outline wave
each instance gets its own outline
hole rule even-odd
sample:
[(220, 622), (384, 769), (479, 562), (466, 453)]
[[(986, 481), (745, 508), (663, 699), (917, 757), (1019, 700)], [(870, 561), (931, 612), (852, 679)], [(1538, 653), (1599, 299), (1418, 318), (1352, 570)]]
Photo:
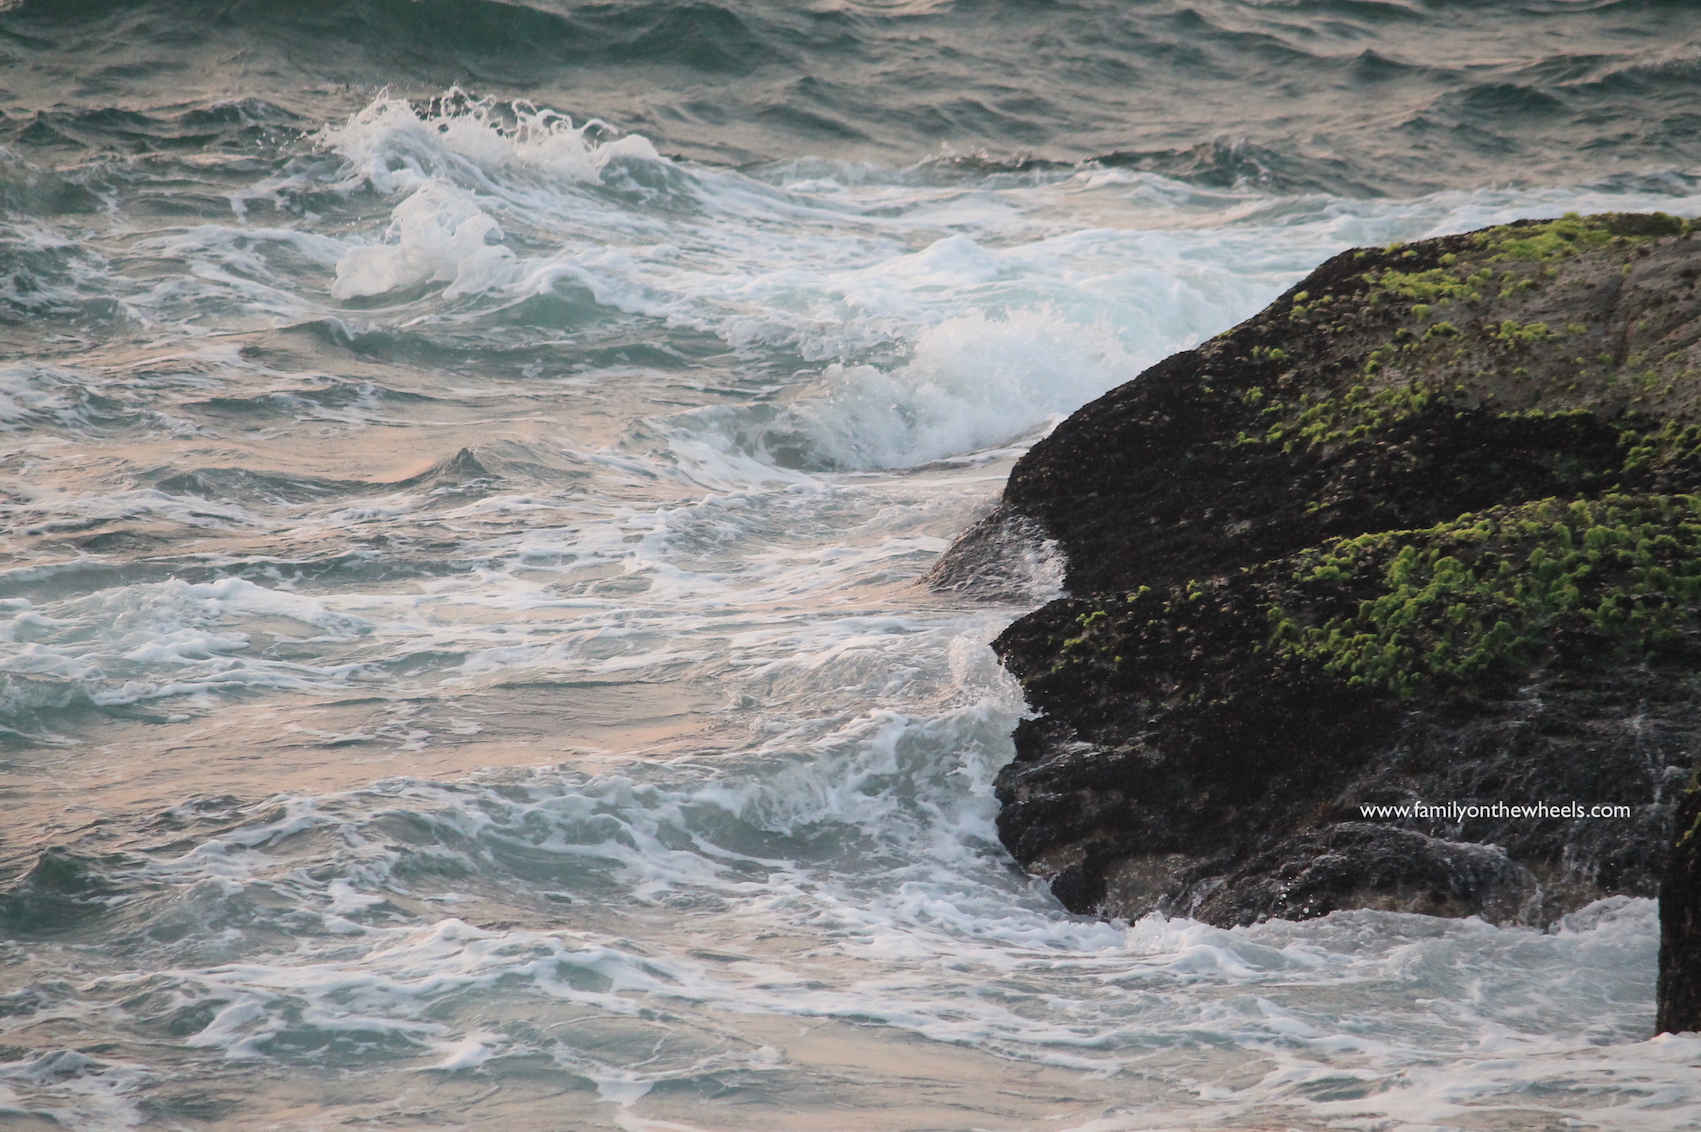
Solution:
[(145, 0), (26, 0), (7, 13), (17, 36), (24, 27), (39, 32), (58, 26), (133, 15), (143, 8), (154, 27), (216, 24), (241, 32), (358, 45), (384, 57), (457, 62), (474, 78), (527, 76), (593, 62), (627, 62), (688, 68), (713, 73), (744, 74), (769, 59), (773, 46), (734, 8), (694, 1), (570, 5), (563, 11), (499, 0), (353, 0), (328, 7), (302, 5), (285, 0), (253, 0), (235, 7), (218, 0), (181, 0), (161, 6)]
[[(115, 149), (122, 152), (231, 150), (242, 151), (271, 148), (293, 141), (304, 132), (301, 118), (282, 107), (257, 98), (218, 102), (177, 113), (153, 112), (107, 106), (82, 109), (50, 108), (0, 124), (0, 138), (32, 151), (63, 149)], [(164, 80), (171, 68), (164, 67), (159, 78)]]
[[(1041, 6), (1008, 0), (894, 6), (869, 0), (816, 11), (765, 0), (648, 0), (627, 4), (482, 0), (357, 0), (329, 7), (260, 0), (233, 6), (208, 0), (106, 3), (29, 0), (0, 12), (14, 107), (34, 107), (0, 125), (0, 140), (59, 162), (77, 151), (162, 152), (215, 144), (230, 150), (288, 147), (306, 122), (356, 110), (382, 84), (409, 95), (464, 83), (504, 100), (525, 99), (645, 135), (667, 152), (738, 165), (806, 156), (977, 156), (1007, 166), (1127, 154), (1140, 166), (1217, 185), (1244, 176), (1278, 189), (1401, 194), (1498, 181), (1579, 181), (1608, 161), (1650, 173), (1701, 164), (1691, 7), (1645, 1), (1520, 0), (1486, 4), (1349, 1), (1157, 0), (1134, 9), (1110, 0), (1065, 0)], [(69, 103), (55, 77), (71, 69), (95, 75)], [(1215, 156), (1238, 148), (1250, 161)]]

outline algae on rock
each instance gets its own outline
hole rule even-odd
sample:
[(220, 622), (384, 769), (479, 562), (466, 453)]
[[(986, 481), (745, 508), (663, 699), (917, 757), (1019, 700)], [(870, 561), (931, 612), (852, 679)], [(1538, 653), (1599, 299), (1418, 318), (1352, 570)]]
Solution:
[[(1334, 257), (1255, 318), (1158, 366), (1079, 411), (1017, 463), (1000, 508), (981, 528), (1056, 540), (1070, 595), (1016, 622), (994, 644), (1037, 713), (1017, 728), (1017, 757), (999, 779), (1005, 845), (1075, 910), (1131, 917), (1156, 909), (1227, 924), (1369, 906), (1542, 923), (1607, 893), (1654, 894), (1666, 861), (1672, 809), (1701, 747), (1701, 294), (1701, 245), (1688, 221), (1664, 215), (1611, 214), (1519, 224)], [(1417, 802), (1618, 804), (1631, 816), (1607, 819), (1371, 818), (1366, 807)], [(973, 591), (994, 540), (971, 531), (935, 568), (934, 584)]]

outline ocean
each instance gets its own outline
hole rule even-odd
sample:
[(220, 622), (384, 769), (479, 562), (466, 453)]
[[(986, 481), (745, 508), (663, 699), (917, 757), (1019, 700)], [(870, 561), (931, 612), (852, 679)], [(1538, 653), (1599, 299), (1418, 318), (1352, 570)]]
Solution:
[(1675, 0), (532, 0), (27, 0), (0, 5), (0, 1085), (5, 1129), (1000, 1130), (1672, 1130), (1701, 1128), (1701, 1037), (1651, 1037), (1658, 928), (1653, 901), (1614, 897), (1544, 930), (1371, 911), (1228, 930), (1161, 916), (1123, 924), (1070, 915), (997, 844), (991, 784), (1026, 705), (986, 644), (1012, 619), (1060, 592), (1061, 565), (1040, 548), (1022, 565), (1024, 600), (1000, 605), (930, 591), (921, 579), (951, 540), (992, 507), (1017, 456), (1080, 405), (1250, 315), (1335, 252), (1577, 210), (1701, 211), (1701, 7)]

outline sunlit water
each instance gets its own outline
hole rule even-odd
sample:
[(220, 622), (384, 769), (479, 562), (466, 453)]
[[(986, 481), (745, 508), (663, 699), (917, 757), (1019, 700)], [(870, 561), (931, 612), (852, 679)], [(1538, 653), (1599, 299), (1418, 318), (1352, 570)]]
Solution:
[[(1111, 924), (1068, 915), (997, 846), (991, 785), (1024, 704), (986, 644), (1020, 610), (930, 593), (917, 581), (955, 535), (992, 506), (1014, 457), (1064, 415), (1152, 363), (1244, 319), (1334, 251), (1576, 209), (1701, 210), (1689, 191), (1485, 190), (1381, 201), (1210, 189), (1098, 165), (1015, 174), (803, 160), (736, 171), (663, 158), (640, 136), (587, 135), (551, 114), (473, 103), (442, 117), (381, 96), (354, 118), (253, 153), (200, 152), (88, 164), (61, 175), (7, 157), (0, 415), (7, 571), (0, 576), (1, 853), (16, 879), (0, 910), (0, 1122), (20, 1127), (825, 1129), (1693, 1129), (1701, 1120), (1701, 1038), (1649, 1038), (1657, 930), (1652, 902), (1610, 899), (1545, 932), (1375, 912), (1225, 931), (1182, 920)], [(1030, 563), (1030, 606), (1055, 593), (1060, 567), (1040, 552)]]

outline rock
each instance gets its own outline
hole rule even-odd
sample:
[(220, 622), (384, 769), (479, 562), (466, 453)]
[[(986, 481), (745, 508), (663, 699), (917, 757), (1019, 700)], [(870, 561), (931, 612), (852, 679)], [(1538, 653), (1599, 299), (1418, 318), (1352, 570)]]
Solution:
[(1162, 363), (1074, 414), (1016, 464), (999, 509), (941, 558), (933, 585), (1006, 597), (1022, 570), (993, 564), (1001, 547), (1049, 547), (1062, 561), (1065, 596), (1014, 623), (994, 644), (1036, 713), (1016, 729), (1016, 757), (998, 780), (1002, 841), (1073, 910), (1130, 919), (1157, 909), (1227, 925), (1369, 907), (1542, 924), (1607, 894), (1654, 895), (1666, 866), (1673, 808), (1701, 748), (1701, 242), (1671, 216), (1615, 214), (1520, 224), (1335, 257), (1253, 319)]
[(1656, 1033), (1701, 1031), (1701, 779), (1692, 781), (1677, 810), (1671, 854), (1660, 895), (1661, 939), (1657, 996)]
[(985, 601), (1020, 602), (1027, 600), (1044, 600), (1056, 593), (1062, 581), (1064, 560), (1054, 540), (1048, 539), (1039, 523), (1001, 507), (958, 539), (927, 576), (928, 584), (936, 590), (954, 592)]

